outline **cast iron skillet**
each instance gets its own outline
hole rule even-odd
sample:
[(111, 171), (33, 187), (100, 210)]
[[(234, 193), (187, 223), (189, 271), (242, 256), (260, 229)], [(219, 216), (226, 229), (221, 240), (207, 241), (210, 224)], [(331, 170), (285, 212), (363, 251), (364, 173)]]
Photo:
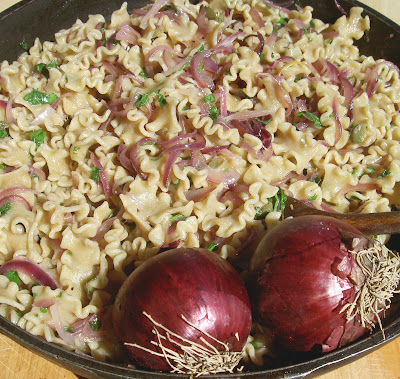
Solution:
[[(121, 6), (123, 0), (24, 0), (0, 14), (0, 60), (13, 61), (23, 52), (18, 44), (25, 40), (30, 46), (37, 36), (41, 41), (54, 40), (54, 33), (61, 29), (70, 27), (78, 18), (85, 22), (89, 14), (102, 14), (106, 17)], [(297, 378), (318, 375), (348, 363), (367, 354), (383, 344), (400, 335), (400, 316), (387, 317), (384, 324), (385, 339), (379, 330), (345, 347), (319, 357), (307, 355), (290, 357), (292, 363), (275, 369), (222, 376), (218, 378)], [(48, 343), (44, 340), (34, 336), (0, 316), (0, 331), (25, 347), (47, 359), (70, 370), (78, 375), (90, 378), (108, 378), (113, 379), (130, 377), (144, 379), (166, 379), (179, 378), (183, 376), (138, 370), (97, 361), (90, 357), (77, 354)], [(371, 30), (368, 36), (357, 43), (362, 54), (387, 59), (400, 66), (400, 26), (368, 7), (355, 0), (339, 0), (346, 12), (354, 5), (363, 7), (371, 20)], [(311, 5), (314, 9), (314, 16), (328, 22), (333, 22), (341, 15), (334, 4), (334, 0), (298, 0), (300, 6)], [(147, 0), (128, 0), (128, 10), (146, 5)], [(400, 239), (392, 239), (392, 248), (400, 251)], [(391, 308), (398, 308), (398, 304), (393, 304)]]

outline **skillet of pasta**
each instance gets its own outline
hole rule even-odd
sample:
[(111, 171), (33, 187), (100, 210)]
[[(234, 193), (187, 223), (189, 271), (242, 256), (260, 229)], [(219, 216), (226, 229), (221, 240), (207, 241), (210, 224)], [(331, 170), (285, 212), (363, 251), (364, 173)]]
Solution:
[[(114, 338), (110, 319), (115, 293), (132, 270), (161, 251), (177, 247), (204, 247), (235, 263), (246, 274), (250, 248), (265, 231), (281, 221), (287, 195), (330, 212), (387, 212), (398, 206), (400, 169), (399, 70), (393, 63), (361, 55), (354, 43), (369, 31), (369, 18), (362, 15), (362, 8), (354, 8), (331, 25), (313, 17), (311, 6), (284, 8), (267, 1), (215, 0), (194, 5), (185, 0), (159, 0), (146, 7), (128, 12), (126, 3), (107, 20), (101, 15), (93, 15), (56, 34), (54, 42), (36, 40), (17, 61), (1, 63), (0, 74), (0, 314), (22, 328), (57, 345), (106, 361), (120, 362), (124, 359), (121, 343)], [(268, 336), (255, 324), (243, 352), (244, 361), (261, 368), (272, 354), (268, 347)], [(388, 236), (377, 236), (384, 243)]]

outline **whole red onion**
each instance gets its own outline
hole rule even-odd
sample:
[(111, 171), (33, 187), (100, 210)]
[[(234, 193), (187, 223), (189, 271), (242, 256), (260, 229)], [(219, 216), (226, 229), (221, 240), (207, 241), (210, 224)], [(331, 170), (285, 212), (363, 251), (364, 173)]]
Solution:
[(216, 254), (204, 249), (194, 248), (176, 248), (159, 254), (149, 259), (132, 272), (118, 292), (113, 311), (113, 323), (116, 334), (125, 344), (129, 354), (137, 366), (158, 370), (190, 374), (199, 374), (198, 363), (203, 362), (201, 370), (211, 373), (230, 371), (240, 362), (242, 349), (250, 332), (251, 324), (251, 311), (247, 292), (243, 281), (231, 264)]
[(358, 338), (380, 321), (383, 311), (389, 307), (390, 300), (399, 284), (399, 257), (384, 246), (368, 240), (361, 232), (344, 222), (327, 216), (300, 216), (295, 218), (285, 220), (265, 235), (251, 260), (251, 273), (249, 283), (249, 291), (254, 317), (261, 325), (271, 328), (279, 344), (292, 351), (330, 351)]

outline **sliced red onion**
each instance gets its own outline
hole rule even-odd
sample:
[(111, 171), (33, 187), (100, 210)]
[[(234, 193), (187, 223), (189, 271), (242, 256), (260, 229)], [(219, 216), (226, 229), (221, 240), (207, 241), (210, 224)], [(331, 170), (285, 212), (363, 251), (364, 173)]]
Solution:
[(250, 10), (249, 14), (250, 14), (254, 22), (260, 27), (265, 27), (265, 25), (260, 14), (259, 13), (256, 9), (252, 7)]
[(52, 108), (55, 109), (56, 109), (62, 100), (66, 97), (72, 96), (72, 93), (70, 92), (66, 93), (65, 93), (59, 96), (51, 105)]
[(35, 175), (38, 177), (39, 181), (44, 181), (46, 180), (46, 176), (45, 172), (41, 169), (35, 167), (31, 165), (29, 165), (29, 174), (32, 178), (33, 175)]
[(41, 308), (48, 308), (53, 305), (55, 304), (56, 300), (53, 298), (48, 298), (46, 299), (42, 299), (34, 302), (32, 305), (33, 306)]
[(27, 210), (31, 211), (32, 209), (31, 205), (29, 203), (24, 197), (17, 195), (8, 195), (10, 196), (3, 197), (0, 201), (0, 207), (8, 203), (17, 203), (15, 202), (22, 204)]
[(255, 118), (258, 118), (271, 115), (271, 111), (267, 110), (245, 110), (247, 111), (243, 111), (235, 113), (234, 113), (226, 117), (226, 121), (230, 121), (235, 120), (240, 121), (244, 121)]
[(124, 144), (120, 144), (117, 151), (117, 157), (122, 166), (130, 173), (136, 173), (131, 161), (130, 160), (126, 155), (126, 154), (128, 151), (128, 149), (126, 145)]
[(217, 200), (222, 203), (225, 203), (226, 201), (230, 201), (233, 205), (236, 208), (243, 204), (244, 202), (244, 200), (239, 196), (237, 194), (230, 190), (226, 190), (221, 196), (217, 197)]
[(105, 46), (108, 50), (112, 50), (115, 45), (116, 36), (116, 32), (114, 32), (106, 41)]
[[(164, 57), (166, 53), (168, 53), (172, 56), (174, 57), (179, 56), (177, 57), (182, 57), (181, 53), (177, 52), (169, 46), (167, 45), (159, 45), (154, 47), (146, 54), (145, 59), (145, 65), (146, 71), (150, 76), (154, 76), (154, 71), (152, 66), (152, 62), (150, 60), (154, 55), (160, 51), (162, 52)], [(173, 69), (176, 69), (175, 65)]]
[(279, 186), (285, 184), (292, 178), (296, 176), (298, 174), (294, 171), (291, 171), (282, 179), (278, 181), (271, 182), (270, 185), (273, 186)]
[(51, 315), (53, 319), (55, 329), (57, 332), (60, 338), (67, 344), (71, 346), (75, 345), (74, 344), (74, 339), (71, 333), (67, 332), (62, 324), (59, 312), (59, 309), (57, 304), (53, 304), (49, 309)]
[(274, 81), (274, 86), (276, 97), (280, 102), (286, 104), (287, 108), (285, 112), (286, 117), (287, 117), (292, 113), (293, 109), (293, 105), (292, 100), (289, 93), (286, 92), (281, 86), (278, 81)]
[(344, 77), (342, 75), (340, 78), (342, 93), (345, 99), (344, 104), (345, 106), (349, 106), (352, 103), (354, 95), (354, 89), (350, 82)]
[(276, 33), (272, 33), (272, 35), (271, 33), (267, 39), (266, 44), (266, 45), (270, 47), (271, 49), (274, 46), (278, 36), (277, 35)]
[(158, 254), (162, 252), (164, 252), (168, 250), (174, 249), (179, 247), (179, 245), (184, 241), (181, 239), (179, 239), (172, 242), (166, 243), (160, 246), (160, 248)]
[(338, 36), (339, 36), (339, 31), (337, 30), (333, 30), (331, 31), (323, 32), (321, 33), (324, 39), (328, 39), (329, 40), (334, 38)]
[(179, 151), (174, 151), (170, 153), (169, 154), (166, 164), (164, 168), (163, 179), (163, 184), (166, 189), (168, 186), (168, 181), (170, 176), (171, 170), (172, 172), (172, 167), (176, 160), (179, 155)]
[(312, 64), (321, 76), (325, 76), (326, 77), (331, 81), (335, 83), (339, 83), (340, 81), (340, 73), (337, 67), (333, 64), (325, 59), (319, 58), (317, 61)]
[(133, 72), (128, 69), (121, 63), (117, 61), (115, 64), (116, 68), (120, 70), (123, 74), (124, 75), (133, 79), (138, 83), (141, 84), (143, 84), (143, 80), (135, 75)]
[(335, 123), (336, 128), (335, 135), (335, 139), (334, 144), (336, 145), (340, 139), (342, 135), (342, 130), (343, 130), (339, 117), (337, 107), (337, 98), (335, 97), (333, 98), (332, 107)]
[(38, 192), (34, 190), (26, 187), (24, 186), (17, 186), (13, 187), (10, 187), (0, 191), (0, 199), (7, 196), (14, 195), (21, 195), (21, 193), (28, 192), (34, 193)]
[(347, 12), (344, 9), (339, 3), (338, 0), (334, 0), (335, 5), (336, 7), (342, 14), (347, 16)]
[(10, 124), (15, 124), (16, 122), (16, 121), (12, 113), (13, 104), (14, 100), (14, 96), (10, 94), (9, 96), (9, 100), (7, 101), (6, 110), (6, 121)]
[(368, 69), (365, 76), (365, 82), (367, 82), (366, 90), (365, 91), (370, 99), (375, 92), (376, 92), (376, 88), (378, 81), (378, 74), (376, 68), (374, 69)]
[(32, 125), (38, 125), (43, 124), (46, 119), (52, 116), (57, 113), (56, 112), (55, 110), (51, 105), (47, 105), (43, 111), (38, 115), (29, 123)]
[(218, 88), (219, 92), (220, 114), (222, 117), (226, 117), (228, 114), (227, 106), (226, 93), (225, 87), (222, 85), (221, 84)]
[(268, 151), (268, 156), (264, 155), (262, 150), (256, 151), (249, 143), (242, 139), (240, 142), (240, 146), (242, 147), (250, 153), (256, 158), (267, 162), (269, 161), (272, 155), (272, 151)]
[(101, 186), (103, 190), (105, 196), (107, 200), (108, 201), (112, 204), (111, 196), (112, 196), (110, 184), (104, 169), (100, 162), (94, 154), (95, 153), (91, 152), (90, 157), (95, 167), (99, 169), (99, 174)]
[(98, 229), (96, 234), (93, 238), (92, 240), (98, 243), (102, 242), (106, 233), (110, 230), (113, 224), (114, 220), (118, 219), (117, 218), (116, 216), (113, 217), (108, 219), (103, 222)]
[[(266, 1), (264, 0), (264, 4), (272, 8), (277, 9), (287, 14), (291, 11), (286, 7), (282, 6), (279, 6), (270, 1)], [(291, 6), (294, 2), (293, 1), (289, 1), (287, 6)]]
[(170, 3), (170, 0), (156, 0), (147, 13), (143, 16), (139, 25), (140, 29), (144, 29), (148, 26), (148, 22), (161, 8)]
[[(115, 81), (118, 76), (118, 71), (114, 64), (106, 60), (104, 60), (103, 59), (102, 64), (111, 75), (111, 78), (109, 78), (113, 81)], [(109, 79), (108, 81), (110, 81)]]
[(203, 155), (200, 151), (199, 149), (192, 149), (191, 151), (190, 149), (191, 161), (191, 166), (197, 169), (198, 170), (200, 170), (207, 166), (206, 161)]
[(208, 21), (206, 15), (206, 9), (204, 5), (201, 5), (199, 10), (197, 18), (198, 32), (202, 35), (206, 34), (207, 33), (209, 28)]
[(135, 44), (140, 37), (141, 39), (141, 35), (134, 28), (129, 25), (125, 24), (125, 25), (120, 26), (116, 34), (116, 39), (122, 41), (126, 42), (129, 44)]
[(198, 133), (196, 129), (194, 132), (182, 134), (169, 140), (160, 142), (159, 145), (164, 148), (168, 148), (176, 145), (181, 141), (185, 139), (194, 138)]
[(143, 180), (147, 180), (147, 174), (146, 174), (141, 170), (140, 165), (137, 159), (137, 151), (140, 146), (149, 142), (156, 143), (156, 141), (154, 138), (146, 137), (134, 144), (130, 151), (130, 160), (132, 164), (132, 165), (136, 172)]
[(222, 183), (223, 184), (225, 188), (231, 188), (236, 185), (240, 177), (240, 173), (236, 171), (237, 170), (231, 168), (226, 171), (224, 171), (216, 170), (210, 167), (208, 167), (208, 172), (207, 179), (208, 181), (213, 183), (218, 184)]
[(163, 72), (164, 76), (168, 76), (174, 73), (179, 72), (180, 76), (181, 75), (185, 72), (183, 70), (188, 64), (188, 62), (191, 62), (192, 58), (192, 56), (188, 56), (181, 61), (174, 67), (169, 68), (168, 70)]
[(207, 197), (211, 192), (215, 190), (216, 186), (210, 186), (206, 187), (194, 189), (191, 189), (185, 192), (185, 196), (188, 201), (192, 201), (196, 202), (201, 201)]
[[(217, 155), (220, 152), (228, 148), (226, 147), (228, 146), (222, 145), (220, 146), (214, 146), (206, 147), (202, 149), (201, 150), (202, 154), (207, 154), (213, 156)], [(230, 152), (229, 149), (228, 151)]]
[(217, 50), (219, 48), (225, 47), (229, 49), (230, 50), (232, 50), (232, 43), (239, 37), (245, 34), (245, 33), (241, 31), (232, 34), (223, 40), (219, 42), (216, 46)]
[(213, 77), (210, 76), (204, 68), (200, 69), (204, 64), (205, 59), (211, 56), (214, 50), (205, 50), (195, 54), (191, 61), (191, 66), (190, 64), (191, 72), (193, 77), (201, 88), (207, 88), (213, 90), (215, 87), (213, 80)]
[(60, 287), (55, 282), (39, 265), (28, 260), (15, 258), (7, 262), (0, 267), (0, 274), (3, 274), (11, 270), (23, 273), (41, 285), (50, 287), (53, 291), (54, 290)]
[(307, 105), (306, 104), (304, 100), (299, 100), (297, 104), (297, 108), (300, 112), (304, 112), (308, 111)]
[(342, 195), (346, 194), (350, 192), (364, 192), (378, 189), (378, 185), (374, 183), (360, 183), (354, 186), (347, 186), (341, 189), (338, 194), (339, 196)]
[(198, 150), (204, 148), (206, 144), (205, 138), (202, 135), (198, 134), (193, 138), (195, 138), (195, 142), (189, 142), (189, 140), (188, 139), (187, 143), (180, 144), (164, 149), (164, 153), (169, 153), (175, 151), (180, 151), (189, 149), (190, 150)]

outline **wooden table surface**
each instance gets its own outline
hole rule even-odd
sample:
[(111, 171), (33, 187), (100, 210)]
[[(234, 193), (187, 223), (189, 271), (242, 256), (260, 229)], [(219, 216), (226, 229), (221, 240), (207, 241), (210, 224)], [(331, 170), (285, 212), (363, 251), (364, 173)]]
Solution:
[[(24, 348), (8, 338), (0, 334), (0, 378), (7, 379), (77, 379), (77, 376), (69, 371), (49, 362)], [(318, 379), (400, 379), (400, 336), (367, 356), (327, 374), (320, 376)], [(400, 0), (358, 0), (364, 3), (384, 14), (399, 24), (400, 24)], [(0, 12), (17, 2), (16, 0), (0, 0)]]

